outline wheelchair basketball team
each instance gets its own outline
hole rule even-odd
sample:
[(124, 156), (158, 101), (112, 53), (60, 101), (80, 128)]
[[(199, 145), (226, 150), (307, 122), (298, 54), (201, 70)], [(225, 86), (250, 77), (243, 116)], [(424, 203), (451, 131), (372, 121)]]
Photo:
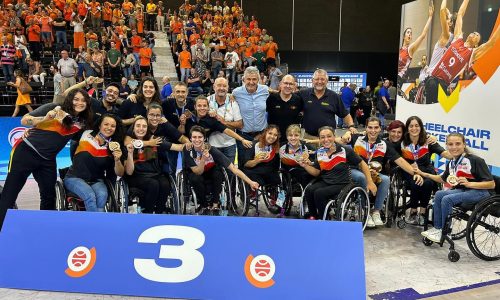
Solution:
[[(209, 100), (204, 96), (197, 96), (192, 115), (186, 117), (181, 122), (189, 139), (164, 119), (161, 103), (150, 102), (145, 116), (135, 116), (127, 131), (115, 114), (103, 114), (93, 123), (92, 118), (91, 99), (85, 90), (75, 89), (69, 93), (62, 105), (47, 104), (22, 118), (22, 124), (31, 127), (13, 147), (9, 164), (9, 171), (0, 202), (0, 227), (8, 208), (13, 208), (19, 193), (31, 173), (39, 185), (42, 209), (55, 209), (57, 172), (56, 156), (71, 139), (77, 140), (71, 166), (64, 176), (64, 189), (82, 200), (85, 210), (100, 212), (110, 209), (108, 204), (115, 188), (104, 181), (114, 182), (121, 176), (128, 186), (144, 192), (139, 200), (142, 213), (187, 213), (178, 207), (195, 206), (193, 212), (197, 214), (218, 214), (222, 209), (219, 195), (224, 192), (233, 215), (247, 215), (249, 207), (263, 197), (270, 212), (282, 216), (290, 213), (294, 198), (300, 198), (300, 216), (307, 219), (327, 219), (334, 214), (335, 219), (361, 221), (367, 227), (383, 226), (400, 203), (389, 205), (390, 189), (400, 190), (403, 186), (394, 186), (391, 179), (398, 172), (409, 195), (408, 207), (403, 199), (405, 220), (410, 224), (423, 225), (426, 221), (426, 210), (433, 196), (433, 228), (421, 233), (433, 242), (440, 242), (443, 227), (453, 208), (463, 202), (477, 202), (488, 197), (495, 187), (495, 182), (484, 160), (468, 151), (464, 135), (453, 132), (446, 137), (446, 151), (436, 142), (436, 138), (427, 135), (421, 119), (415, 115), (407, 119), (405, 124), (397, 120), (390, 123), (384, 136), (380, 120), (375, 117), (368, 117), (364, 134), (347, 132), (341, 137), (336, 136), (334, 127), (324, 126), (318, 130), (318, 140), (301, 140), (302, 132), (300, 125), (292, 124), (282, 133), (277, 125), (269, 125), (251, 142), (209, 115)], [(221, 151), (208, 143), (210, 134), (222, 132), (241, 142), (246, 149), (237, 156), (244, 156), (244, 164), (236, 167), (234, 157), (229, 158)], [(443, 175), (436, 174), (431, 158), (434, 153), (449, 159)], [(177, 153), (182, 153), (181, 180), (170, 180), (176, 162), (168, 161), (177, 157)], [(176, 193), (177, 204), (170, 205), (165, 201), (171, 193)], [(184, 185), (182, 198), (179, 193), (173, 185)], [(286, 135), (286, 141), (280, 145), (280, 134)]]

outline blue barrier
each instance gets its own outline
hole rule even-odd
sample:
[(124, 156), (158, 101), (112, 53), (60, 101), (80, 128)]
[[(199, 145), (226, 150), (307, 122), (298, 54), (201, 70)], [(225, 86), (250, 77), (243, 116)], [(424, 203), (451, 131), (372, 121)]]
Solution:
[[(1, 117), (0, 120), (0, 180), (5, 180), (7, 174), (8, 164), (10, 157), (12, 146), (17, 140), (21, 138), (27, 128), (27, 127), (22, 126), (20, 122), (21, 118), (19, 117)], [(58, 154), (57, 159), (57, 166), (60, 168), (66, 167), (71, 165), (70, 155), (69, 150), (69, 142), (64, 149)]]
[(0, 236), (0, 287), (26, 289), (122, 295), (212, 299), (366, 299), (362, 229), (360, 223), (250, 218), (161, 215), (134, 215), (76, 212), (20, 211), (10, 210)]

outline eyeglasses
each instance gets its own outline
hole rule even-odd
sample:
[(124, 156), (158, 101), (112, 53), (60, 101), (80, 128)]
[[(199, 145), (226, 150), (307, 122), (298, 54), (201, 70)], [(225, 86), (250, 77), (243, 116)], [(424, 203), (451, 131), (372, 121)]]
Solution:
[(148, 114), (148, 117), (153, 118), (151, 119), (156, 118), (160, 118), (163, 116), (159, 114)]

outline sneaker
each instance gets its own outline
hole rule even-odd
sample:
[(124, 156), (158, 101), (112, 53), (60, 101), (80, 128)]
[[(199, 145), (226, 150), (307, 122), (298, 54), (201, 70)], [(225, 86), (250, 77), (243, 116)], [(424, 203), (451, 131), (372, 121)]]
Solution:
[(433, 233), (434, 234), (429, 234), (426, 238), (436, 243), (440, 243), (441, 241), (442, 234), (442, 230), (438, 230)]
[(372, 228), (376, 226), (373, 219), (371, 215), (368, 215), (367, 221), (366, 222), (366, 226)]
[(417, 223), (422, 226), (425, 224), (425, 219), (424, 215), (420, 214), (419, 214), (417, 218)]
[(379, 212), (374, 212), (371, 216), (373, 221), (375, 225), (376, 226), (380, 226), (384, 225), (383, 221), (381, 220), (381, 216)]
[(412, 224), (417, 224), (417, 214), (412, 214), (408, 217), (407, 222), (407, 223)]
[(431, 228), (431, 229), (421, 232), (421, 235), (425, 237), (429, 237), (427, 236), (432, 235), (434, 234), (438, 231), (440, 231), (440, 230), (435, 228)]

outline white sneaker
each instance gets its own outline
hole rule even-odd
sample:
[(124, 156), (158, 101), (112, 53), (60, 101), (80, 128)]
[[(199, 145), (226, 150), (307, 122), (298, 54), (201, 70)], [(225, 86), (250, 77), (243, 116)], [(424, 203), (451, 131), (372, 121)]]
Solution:
[(374, 212), (371, 216), (375, 225), (377, 226), (381, 226), (384, 225), (383, 221), (381, 220), (381, 216), (379, 212)]
[(436, 243), (440, 243), (441, 241), (442, 234), (442, 230), (438, 230), (433, 233), (428, 235), (427, 238), (428, 239)]
[(436, 231), (440, 231), (441, 230), (434, 228), (432, 228), (426, 231), (421, 232), (421, 235), (425, 237), (428, 237), (430, 235), (435, 234)]
[(371, 228), (375, 227), (375, 224), (373, 219), (371, 215), (368, 215), (366, 223), (366, 226)]

